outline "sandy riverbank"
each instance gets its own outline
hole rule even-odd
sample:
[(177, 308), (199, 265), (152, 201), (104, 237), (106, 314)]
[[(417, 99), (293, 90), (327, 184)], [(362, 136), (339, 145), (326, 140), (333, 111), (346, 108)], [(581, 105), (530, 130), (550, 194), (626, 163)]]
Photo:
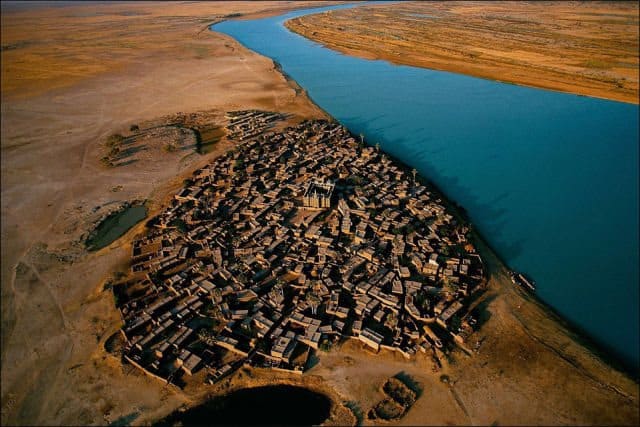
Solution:
[[(486, 300), (490, 317), (476, 338), (485, 338), (478, 354), (472, 358), (457, 354), (454, 363), (435, 375), (424, 361), (407, 362), (398, 356), (382, 354), (373, 356), (348, 343), (341, 350), (322, 355), (319, 364), (301, 379), (267, 373), (232, 378), (218, 387), (208, 388), (195, 382), (181, 392), (140, 374), (104, 351), (104, 342), (121, 324), (110, 290), (103, 291), (103, 283), (118, 269), (125, 271), (129, 258), (131, 237), (142, 230), (142, 223), (107, 248), (88, 254), (79, 240), (104, 210), (127, 200), (151, 199), (151, 216), (192, 171), (231, 146), (223, 142), (204, 157), (185, 151), (166, 153), (156, 146), (139, 153), (135, 163), (111, 169), (100, 164), (106, 137), (115, 132), (127, 133), (130, 124), (144, 124), (177, 112), (209, 111), (212, 121), (222, 120), (224, 110), (260, 108), (296, 114), (298, 118), (323, 116), (322, 112), (287, 82), (270, 60), (245, 49), (228, 36), (206, 31), (206, 23), (228, 13), (273, 13), (304, 4), (235, 2), (228, 4), (163, 4), (160, 9), (149, 3), (69, 7), (2, 15), (2, 301), (2, 424), (104, 424), (119, 419), (139, 424), (160, 418), (182, 405), (194, 405), (209, 394), (231, 388), (276, 382), (301, 383), (328, 393), (335, 400), (353, 400), (366, 412), (384, 377), (406, 370), (424, 387), (423, 395), (402, 422), (424, 424), (511, 423), (580, 424), (638, 424), (638, 385), (595, 358), (537, 305), (505, 282), (505, 275), (494, 274)], [(78, 63), (89, 64), (96, 58), (108, 69), (78, 68)], [(445, 373), (454, 380), (453, 390), (440, 382), (439, 375)], [(5, 50), (5, 43), (24, 46)], [(24, 30), (37, 23), (39, 32)], [(19, 49), (31, 49), (18, 56)]]
[(332, 48), (351, 55), (372, 59), (383, 59), (394, 63), (447, 71), (522, 85), (638, 104), (638, 2), (413, 2), (410, 3), (374, 5), (310, 15), (290, 20), (285, 24), (289, 29)]

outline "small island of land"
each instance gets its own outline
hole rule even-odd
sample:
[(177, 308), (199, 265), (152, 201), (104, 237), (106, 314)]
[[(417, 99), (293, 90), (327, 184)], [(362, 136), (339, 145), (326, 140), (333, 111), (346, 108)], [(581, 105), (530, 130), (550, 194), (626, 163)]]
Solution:
[(412, 2), (397, 4), (372, 5), (308, 15), (287, 21), (285, 25), (290, 29), (310, 39), (347, 54), (374, 59), (383, 59), (394, 63), (447, 71), (511, 83), (638, 104), (639, 22), (637, 2), (524, 2)]

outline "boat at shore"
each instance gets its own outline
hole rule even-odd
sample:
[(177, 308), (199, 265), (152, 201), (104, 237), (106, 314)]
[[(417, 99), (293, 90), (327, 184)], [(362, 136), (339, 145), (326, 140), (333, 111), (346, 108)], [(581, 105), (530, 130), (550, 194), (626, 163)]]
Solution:
[(527, 291), (532, 293), (536, 291), (536, 285), (534, 281), (523, 274), (512, 270), (509, 273), (510, 278), (513, 283), (519, 285)]

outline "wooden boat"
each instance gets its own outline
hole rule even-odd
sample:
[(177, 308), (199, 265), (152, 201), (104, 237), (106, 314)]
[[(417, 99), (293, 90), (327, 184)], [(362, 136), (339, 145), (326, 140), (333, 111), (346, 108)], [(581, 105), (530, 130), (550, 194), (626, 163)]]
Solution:
[(515, 271), (510, 271), (509, 274), (512, 282), (522, 287), (526, 290), (530, 292), (536, 292), (536, 287), (535, 283), (532, 279), (528, 278), (523, 274)]

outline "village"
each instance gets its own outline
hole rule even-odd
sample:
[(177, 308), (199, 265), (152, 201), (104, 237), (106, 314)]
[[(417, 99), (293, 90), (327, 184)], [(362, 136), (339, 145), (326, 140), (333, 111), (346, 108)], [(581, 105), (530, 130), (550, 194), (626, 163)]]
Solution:
[(204, 168), (195, 171), (165, 210), (148, 221), (145, 234), (134, 239), (130, 278), (113, 288), (117, 306), (123, 318), (124, 359), (153, 377), (180, 386), (183, 377), (204, 371), (203, 379), (211, 384), (246, 364), (303, 374), (314, 351), (327, 350), (344, 340), (357, 340), (370, 352), (394, 351), (408, 359), (428, 356), (436, 365), (452, 345), (472, 354), (466, 343), (478, 322), (470, 312), (470, 304), (486, 285), (483, 262), (468, 238), (469, 228), (448, 211), (439, 195), (417, 179), (415, 169), (411, 172), (337, 123), (323, 120), (308, 121), (277, 131), (273, 125), (284, 118), (278, 114), (253, 110), (228, 113), (227, 137), (239, 144)]

